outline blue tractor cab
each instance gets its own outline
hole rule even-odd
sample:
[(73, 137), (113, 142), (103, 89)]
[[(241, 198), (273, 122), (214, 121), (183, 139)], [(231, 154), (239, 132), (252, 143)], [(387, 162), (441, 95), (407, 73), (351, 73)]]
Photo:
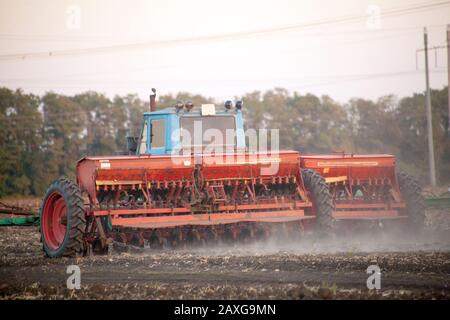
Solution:
[[(143, 123), (140, 136), (136, 141), (136, 154), (156, 154), (161, 155), (172, 154), (181, 148), (201, 147), (213, 144), (217, 135), (222, 136), (224, 140), (217, 142), (226, 148), (239, 149), (245, 149), (245, 140), (242, 111), (242, 101), (237, 101), (234, 107), (231, 101), (227, 101), (223, 107), (217, 107), (213, 104), (204, 104), (200, 106), (195, 106), (189, 102), (185, 103), (179, 102), (173, 107), (155, 111), (155, 95), (151, 95), (150, 112), (145, 112), (143, 116)], [(214, 137), (211, 142), (211, 132)], [(230, 139), (230, 133), (234, 136)], [(190, 139), (186, 138), (188, 135)]]

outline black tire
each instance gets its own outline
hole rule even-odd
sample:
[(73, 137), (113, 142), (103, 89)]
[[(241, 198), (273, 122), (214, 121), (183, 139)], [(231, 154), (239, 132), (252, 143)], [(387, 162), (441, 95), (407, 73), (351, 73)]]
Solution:
[(408, 216), (408, 224), (410, 228), (416, 231), (422, 231), (424, 227), (425, 223), (425, 200), (422, 194), (422, 189), (417, 180), (413, 177), (404, 172), (399, 172), (397, 175), (400, 191), (406, 203), (406, 213)]
[(335, 221), (333, 214), (334, 210), (333, 199), (324, 178), (320, 174), (313, 170), (309, 169), (304, 169), (301, 171), (305, 187), (311, 196), (316, 210), (316, 230), (321, 235), (330, 236), (334, 235)]
[[(86, 221), (83, 201), (80, 190), (76, 184), (69, 180), (64, 178), (60, 178), (51, 184), (46, 193), (41, 204), (40, 211), (40, 224), (41, 240), (43, 244), (43, 250), (48, 257), (55, 258), (64, 256), (67, 257), (73, 257), (83, 255), (84, 251), (84, 234), (86, 226)], [(66, 220), (65, 224), (66, 228), (63, 241), (58, 247), (54, 248), (50, 245), (45, 236), (43, 221), (44, 207), (50, 196), (56, 194), (58, 194), (64, 201), (66, 216)]]

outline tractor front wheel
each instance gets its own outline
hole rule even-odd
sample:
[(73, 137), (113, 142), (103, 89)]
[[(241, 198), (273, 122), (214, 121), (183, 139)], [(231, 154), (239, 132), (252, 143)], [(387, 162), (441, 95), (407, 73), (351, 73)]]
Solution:
[(86, 222), (83, 202), (80, 190), (76, 184), (67, 179), (61, 178), (52, 183), (48, 189), (43, 199), (40, 210), (40, 229), (43, 246), (44, 251), (48, 257), (56, 257), (67, 256), (72, 257), (84, 253), (83, 237), (85, 230)]

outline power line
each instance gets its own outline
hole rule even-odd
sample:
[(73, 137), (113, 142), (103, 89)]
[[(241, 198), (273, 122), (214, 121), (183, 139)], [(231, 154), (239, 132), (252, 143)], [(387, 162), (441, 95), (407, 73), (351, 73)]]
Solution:
[[(421, 75), (421, 71), (417, 70), (411, 70), (407, 71), (403, 71), (386, 73), (370, 74), (352, 75), (344, 76), (340, 78), (338, 77), (334, 79), (321, 82), (306, 83), (293, 83), (294, 79), (290, 79), (289, 84), (287, 85), (279, 84), (274, 86), (280, 86), (284, 88), (294, 90), (320, 87), (335, 84), (358, 81), (379, 79), (382, 78), (388, 78), (405, 76), (412, 75)], [(441, 74), (445, 74), (448, 72), (445, 70), (430, 70), (430, 73)], [(234, 79), (232, 85), (227, 85), (227, 87), (239, 87), (242, 85)]]
[[(95, 75), (97, 76), (102, 75), (106, 75), (115, 74), (119, 72), (135, 72), (152, 70), (157, 69), (162, 69), (179, 68), (183, 65), (161, 65), (159, 66), (146, 66), (130, 68), (113, 69), (111, 70), (101, 72), (97, 71), (89, 72), (75, 73), (71, 73), (58, 76), (59, 79), (66, 79), (76, 77), (81, 77)], [(353, 45), (361, 43), (361, 42), (383, 40), (404, 36), (406, 35), (402, 33), (403, 34), (398, 34), (381, 36), (369, 38), (370, 37), (365, 37), (361, 39), (349, 41), (342, 42), (338, 42), (339, 45)], [(54, 78), (52, 77), (50, 78), (46, 77), (28, 77), (24, 78), (14, 78), (0, 79), (0, 81), (33, 81), (50, 80)], [(329, 45), (334, 45), (335, 47), (336, 43), (331, 44), (328, 42), (322, 42), (322, 43), (311, 45), (313, 46), (307, 46), (301, 51), (305, 53), (305, 50), (313, 49), (317, 46), (318, 47), (323, 47)], [(400, 28), (397, 30), (405, 30), (409, 31), (420, 30), (424, 27), (421, 26), (419, 27)], [(444, 25), (438, 25), (443, 27)]]
[[(103, 41), (112, 39), (117, 41), (121, 37), (130, 39), (130, 35), (122, 34), (124, 35), (91, 35), (91, 34), (75, 36), (71, 35), (55, 34), (56, 35), (48, 34), (0, 34), (0, 40), (39, 41), (47, 42), (60, 41), (64, 42), (81, 41)], [(303, 36), (325, 37), (350, 35), (361, 34), (359, 35), (376, 34), (389, 32), (408, 31), (422, 30), (423, 26), (411, 26), (407, 27), (398, 27), (374, 29), (351, 30), (331, 32), (322, 32), (304, 33)], [(430, 29), (435, 28), (445, 28), (447, 24), (435, 24), (433, 25), (429, 25), (426, 27)], [(143, 37), (136, 37), (132, 34), (131, 37), (135, 37), (138, 40)]]
[[(143, 66), (131, 68), (121, 69), (116, 69), (100, 72), (102, 71), (75, 73), (71, 73), (57, 76), (59, 79), (68, 80), (72, 78), (82, 77), (94, 75), (97, 76), (114, 74), (118, 72), (133, 71), (146, 71), (155, 69), (178, 68), (182, 67), (182, 65), (164, 65), (160, 66)], [(0, 84), (2, 81), (7, 82), (14, 82), (18, 81), (22, 82), (29, 81), (39, 81), (54, 80), (54, 77), (23, 77), (21, 78), (6, 78), (0, 79)], [(365, 38), (342, 43), (339, 44), (348, 44), (353, 45), (363, 41), (386, 40), (384, 39), (401, 36), (404, 36), (404, 33), (399, 35), (390, 35), (374, 38)], [(397, 30), (411, 30), (422, 29), (422, 26), (418, 27), (401, 28)], [(315, 46), (329, 45), (329, 42), (312, 45)], [(303, 51), (312, 48), (310, 45), (301, 50)], [(336, 76), (324, 76), (327, 78)], [(437, 26), (445, 26), (443, 25), (434, 25)], [(71, 86), (70, 84), (67, 86)]]
[[(48, 51), (35, 52), (0, 55), (0, 60), (18, 60), (30, 58), (76, 55), (80, 55), (94, 53), (105, 53), (115, 51), (138, 49), (150, 47), (186, 44), (206, 42), (222, 40), (233, 40), (248, 37), (264, 35), (276, 33), (296, 31), (315, 28), (327, 25), (334, 24), (348, 23), (357, 22), (367, 18), (367, 16), (355, 15), (351, 16), (337, 17), (314, 21), (307, 23), (289, 26), (251, 31), (218, 35), (168, 40), (140, 42), (127, 44), (104, 46), (100, 47), (75, 49)], [(386, 10), (380, 13), (380, 17), (390, 17), (415, 13), (438, 8), (450, 5), (450, 1), (440, 1), (431, 3), (427, 2), (412, 6), (393, 8)]]
[[(343, 75), (321, 75), (320, 78), (335, 78), (331, 81), (347, 81), (355, 79), (357, 80), (362, 79), (370, 79), (387, 77), (400, 76), (411, 75), (416, 74), (420, 74), (421, 70), (409, 70), (405, 71), (391, 72), (383, 73), (365, 74)], [(126, 80), (122, 81), (114, 81), (106, 83), (102, 83), (100, 87), (108, 87), (123, 86), (123, 84), (128, 84), (133, 85), (138, 84), (143, 86), (148, 87), (148, 82), (144, 81), (135, 82)], [(92, 84), (81, 85), (75, 84), (66, 84), (64, 85), (57, 85), (54, 87), (66, 88), (64, 87), (71, 88), (92, 87)], [(35, 85), (32, 84), (28, 86), (35, 87), (46, 87), (54, 83), (47, 83), (49, 84)], [(445, 69), (438, 69), (429, 72), (438, 73), (446, 73)], [(299, 78), (287, 78), (284, 80), (294, 81)], [(237, 79), (232, 79), (234, 84), (240, 81)], [(329, 81), (317, 83), (320, 84), (329, 83)], [(15, 79), (11, 79), (11, 82), (18, 81)], [(308, 78), (312, 76), (305, 76), (302, 78)], [(245, 79), (245, 82), (249, 82), (251, 80)], [(8, 79), (4, 79), (1, 81), (8, 81)], [(190, 81), (194, 81), (196, 80), (191, 78)], [(204, 79), (199, 79), (202, 81)]]
[[(7, 82), (16, 82), (37, 81), (41, 81), (52, 80), (56, 77), (61, 80), (71, 80), (74, 78), (85, 77), (94, 75), (97, 76), (111, 75), (115, 74), (119, 72), (147, 72), (148, 70), (163, 69), (167, 69), (182, 68), (184, 65), (171, 65), (149, 66), (144, 66), (129, 68), (112, 69), (107, 71), (93, 71), (89, 72), (73, 73), (58, 75), (51, 77), (33, 77), (11, 78), (6, 78), (0, 79), (0, 84), (2, 81)], [(364, 41), (368, 41), (383, 40), (394, 37), (391, 35), (381, 37), (373, 38), (366, 38), (340, 43), (338, 45), (354, 45)], [(301, 51), (304, 52), (308, 49), (313, 49), (316, 45), (313, 46), (314, 47), (308, 46)], [(316, 44), (320, 47), (327, 45), (331, 44), (327, 42), (325, 43)], [(417, 27), (418, 29), (422, 29), (424, 27)], [(400, 36), (404, 36), (403, 34)]]
[[(364, 80), (369, 80), (381, 78), (387, 78), (403, 76), (412, 75), (416, 74), (419, 75), (421, 71), (415, 70), (409, 71), (404, 71), (388, 73), (372, 74), (363, 75), (351, 77), (349, 77), (346, 79), (340, 79), (327, 81), (319, 83), (313, 83), (300, 86), (299, 88), (317, 87), (320, 86), (339, 83), (344, 82), (348, 82)], [(433, 73), (446, 73), (446, 70), (435, 70), (429, 72)]]

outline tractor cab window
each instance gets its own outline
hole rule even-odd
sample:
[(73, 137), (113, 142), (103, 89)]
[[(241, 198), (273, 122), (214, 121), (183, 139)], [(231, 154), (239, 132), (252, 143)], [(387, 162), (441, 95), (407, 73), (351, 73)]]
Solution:
[[(203, 146), (210, 144), (211, 145), (220, 146), (218, 145), (226, 146), (226, 145), (234, 147), (236, 144), (236, 137), (234, 137), (234, 141), (226, 141), (227, 135), (227, 130), (236, 131), (236, 127), (235, 118), (232, 116), (210, 116), (204, 117), (190, 116), (186, 116), (180, 118), (181, 129), (188, 131), (185, 133), (190, 135), (190, 139), (185, 139), (182, 132), (181, 139), (182, 147), (191, 147), (197, 141), (193, 134), (202, 134), (200, 138)], [(214, 132), (221, 136), (219, 141), (216, 141), (216, 137), (211, 138), (214, 141), (206, 141), (207, 134), (204, 133), (210, 129), (214, 129)], [(201, 131), (198, 131), (194, 128), (201, 128)]]
[(142, 130), (140, 139), (140, 143), (138, 151), (139, 154), (142, 154), (146, 152), (147, 142), (147, 134), (148, 124), (146, 119)]
[(151, 123), (151, 147), (152, 149), (157, 148), (161, 148), (165, 147), (165, 120), (161, 119), (157, 119), (159, 120), (152, 120)]

